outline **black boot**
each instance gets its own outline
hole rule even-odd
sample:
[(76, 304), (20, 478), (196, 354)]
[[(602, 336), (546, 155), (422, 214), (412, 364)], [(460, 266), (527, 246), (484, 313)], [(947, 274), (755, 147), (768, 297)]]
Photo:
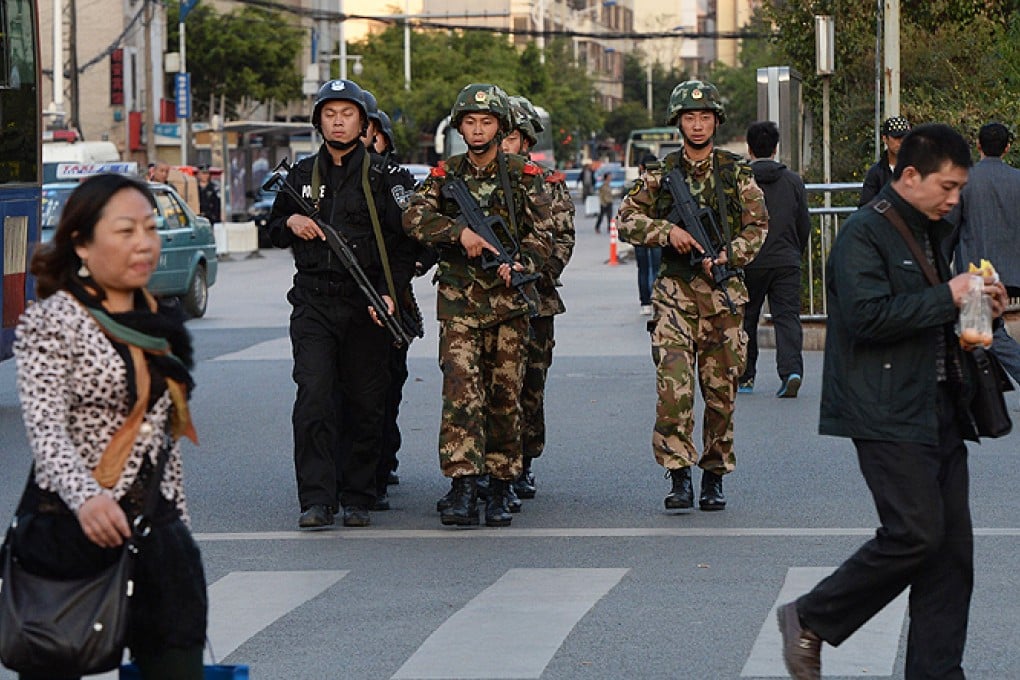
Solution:
[(518, 497), (522, 499), (530, 499), (534, 498), (536, 494), (535, 477), (531, 470), (532, 458), (524, 457), (524, 468), (522, 472), (513, 483), (513, 489)]
[(699, 501), (700, 509), (704, 511), (716, 511), (723, 510), (726, 505), (726, 501), (722, 487), (722, 476), (706, 470), (702, 475), (701, 486), (701, 492)]
[(490, 476), (490, 494), (485, 509), (485, 525), (491, 527), (502, 527), (509, 526), (512, 520), (512, 516), (507, 505), (506, 490), (508, 482)]
[(478, 477), (477, 486), (477, 494), (479, 498), (486, 499), (489, 497), (490, 489), (490, 474), (483, 474)]
[(454, 490), (455, 486), (453, 478), (451, 481), (451, 486), (449, 491), (436, 502), (436, 511), (440, 513), (451, 507), (455, 495)]
[(691, 472), (690, 466), (678, 469), (668, 470), (667, 475), (672, 481), (672, 487), (671, 492), (664, 498), (664, 505), (667, 510), (688, 510), (693, 509), (693, 492)]
[(477, 475), (472, 475), (454, 478), (453, 482), (451, 506), (441, 511), (441, 523), (445, 525), (466, 526), (477, 526), (479, 522), (477, 503)]
[(507, 507), (510, 513), (514, 514), (519, 513), (522, 509), (523, 504), (521, 499), (518, 495), (515, 490), (514, 482), (507, 481), (504, 486), (504, 489)]

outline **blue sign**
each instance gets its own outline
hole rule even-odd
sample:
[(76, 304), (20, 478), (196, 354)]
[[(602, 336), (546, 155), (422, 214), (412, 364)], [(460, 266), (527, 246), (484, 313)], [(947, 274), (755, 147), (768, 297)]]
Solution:
[(190, 119), (191, 107), (190, 73), (176, 73), (175, 78), (176, 108), (176, 115), (178, 119)]
[(188, 14), (197, 4), (199, 0), (183, 0), (180, 4), (179, 17), (179, 23), (184, 23)]

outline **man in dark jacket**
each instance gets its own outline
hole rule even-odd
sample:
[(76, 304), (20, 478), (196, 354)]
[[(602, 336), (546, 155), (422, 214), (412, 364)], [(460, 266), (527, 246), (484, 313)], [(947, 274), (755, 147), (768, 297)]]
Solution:
[[(979, 129), (978, 148), (981, 157), (971, 172), (968, 183), (962, 192), (960, 202), (946, 219), (957, 226), (959, 242), (955, 251), (955, 265), (958, 272), (966, 271), (969, 263), (979, 264), (982, 258), (992, 262), (1010, 297), (1020, 297), (1020, 171), (1003, 161), (1003, 157), (1009, 150), (1014, 137), (1006, 126), (998, 122), (990, 122)], [(994, 339), (991, 349), (1014, 380), (1020, 383), (1020, 344), (1011, 336), (1000, 319), (994, 326)]]
[(754, 178), (764, 194), (769, 216), (768, 235), (756, 258), (745, 267), (745, 283), (748, 289), (749, 300), (745, 308), (744, 329), (748, 336), (748, 356), (746, 368), (738, 383), (738, 391), (745, 394), (753, 391), (758, 353), (757, 329), (762, 306), (767, 295), (775, 331), (776, 361), (781, 384), (776, 396), (783, 398), (796, 398), (803, 377), (802, 332), (800, 320), (801, 276), (801, 260), (809, 238), (810, 222), (804, 182), (797, 174), (773, 159), (779, 140), (779, 129), (773, 121), (758, 121), (748, 127), (746, 136)]
[(908, 120), (900, 116), (886, 118), (880, 129), (881, 139), (886, 148), (882, 156), (867, 172), (862, 189), (859, 206), (863, 206), (876, 196), (883, 186), (887, 184), (892, 178), (897, 161), (898, 154), (903, 138), (910, 130), (911, 126)]
[[(284, 190), (279, 192), (269, 217), (269, 233), (273, 246), (292, 249), (297, 272), (287, 298), (293, 306), (290, 329), (297, 395), (293, 410), (294, 456), (301, 513), (298, 527), (313, 530), (331, 525), (339, 491), (344, 526), (361, 527), (370, 525), (369, 511), (377, 499), (376, 475), (390, 374), (389, 365), (392, 341), (357, 283), (327, 243), (321, 229)], [(296, 163), (285, 180), (314, 205), (320, 217), (346, 237), (364, 272), (393, 313), (395, 292), (407, 287), (414, 268), (414, 245), (403, 232), (398, 197), (411, 188), (409, 177), (387, 172), (382, 158), (368, 152), (360, 139), (369, 122), (360, 86), (349, 80), (331, 80), (321, 87), (312, 112), (312, 123), (325, 140), (317, 153)], [(350, 437), (349, 451), (341, 448), (342, 434)], [(350, 431), (343, 434), (345, 409)]]
[[(806, 595), (778, 608), (786, 667), (795, 680), (819, 679), (821, 640), (837, 646), (910, 586), (910, 620), (905, 674), (906, 680), (963, 680), (962, 664), (973, 579), (973, 538), (968, 495), (967, 450), (963, 440), (976, 438), (966, 398), (974, 380), (952, 327), (974, 275), (962, 274), (950, 278), (949, 263), (941, 247), (953, 228), (944, 218), (957, 202), (972, 162), (967, 142), (956, 132), (943, 124), (925, 124), (913, 129), (903, 141), (893, 181), (879, 192), (877, 206), (857, 211), (839, 231), (828, 262), (828, 316), (819, 432), (853, 439), (861, 471), (873, 495), (881, 524), (874, 537)], [(895, 211), (936, 270), (942, 284), (929, 285), (905, 239), (893, 225)], [(1007, 302), (1003, 285), (984, 279), (984, 292), (991, 297), (995, 315), (1001, 314)]]

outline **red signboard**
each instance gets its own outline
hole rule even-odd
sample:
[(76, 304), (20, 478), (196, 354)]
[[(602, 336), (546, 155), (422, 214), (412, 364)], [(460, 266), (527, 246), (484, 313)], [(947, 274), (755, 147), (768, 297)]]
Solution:
[(123, 49), (116, 49), (111, 52), (110, 59), (110, 106), (123, 106), (125, 102), (124, 99), (124, 58)]

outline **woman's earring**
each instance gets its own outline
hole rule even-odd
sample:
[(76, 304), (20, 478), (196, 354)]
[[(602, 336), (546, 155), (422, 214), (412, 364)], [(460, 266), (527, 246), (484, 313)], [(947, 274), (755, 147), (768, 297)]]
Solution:
[(91, 273), (88, 268), (85, 260), (82, 260), (82, 263), (80, 267), (77, 272), (79, 278), (88, 278)]

